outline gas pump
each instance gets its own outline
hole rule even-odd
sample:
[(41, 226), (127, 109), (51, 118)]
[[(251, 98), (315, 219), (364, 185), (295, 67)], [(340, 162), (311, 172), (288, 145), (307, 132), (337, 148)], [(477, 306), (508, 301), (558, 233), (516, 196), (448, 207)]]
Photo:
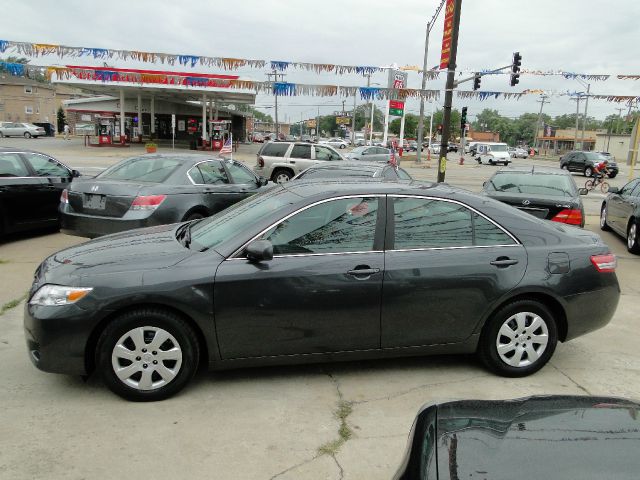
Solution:
[(112, 140), (115, 129), (115, 119), (112, 117), (99, 117), (97, 123), (98, 137), (98, 141), (99, 145), (110, 145), (114, 142)]
[(212, 134), (211, 135), (211, 150), (218, 150), (222, 149), (225, 140), (229, 135), (231, 131), (231, 120), (212, 120), (210, 122)]

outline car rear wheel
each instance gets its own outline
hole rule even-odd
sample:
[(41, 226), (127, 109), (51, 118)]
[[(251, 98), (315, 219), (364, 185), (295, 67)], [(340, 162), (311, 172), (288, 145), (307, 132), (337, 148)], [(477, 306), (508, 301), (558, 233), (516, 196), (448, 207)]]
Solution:
[(342, 144), (341, 144), (339, 148), (342, 149), (346, 148), (346, 145)]
[(607, 223), (606, 217), (607, 213), (607, 205), (603, 204), (600, 215), (600, 226), (601, 230), (606, 231), (607, 231), (611, 230)]
[(128, 312), (112, 321), (100, 336), (96, 352), (96, 363), (106, 385), (116, 394), (128, 400), (137, 401), (154, 401), (166, 399), (181, 390), (190, 380), (196, 372), (199, 358), (199, 346), (194, 332), (185, 321), (175, 314), (163, 310), (146, 308)]
[(557, 344), (557, 329), (555, 320), (548, 308), (538, 301), (530, 300), (519, 300), (507, 305), (496, 312), (486, 325), (481, 336), (478, 353), (484, 364), (491, 370), (502, 376), (511, 377), (521, 377), (534, 373), (544, 366), (551, 357)]
[(627, 231), (627, 248), (630, 253), (636, 254), (640, 253), (640, 247), (638, 235), (639, 233), (638, 223), (633, 219), (632, 219), (629, 224)]
[(32, 136), (29, 132), (25, 132), (24, 135), (25, 138), (31, 138)]
[(615, 178), (617, 174), (613, 173), (609, 173), (611, 174), (608, 174), (608, 177), (611, 179)]
[(587, 177), (591, 177), (593, 173), (593, 169), (590, 167), (586, 167), (584, 171), (584, 176)]
[(293, 176), (291, 172), (287, 170), (283, 169), (277, 169), (273, 174), (271, 180), (275, 183), (285, 183), (289, 181)]
[(566, 164), (562, 164), (560, 168), (563, 170), (568, 170), (568, 165)]

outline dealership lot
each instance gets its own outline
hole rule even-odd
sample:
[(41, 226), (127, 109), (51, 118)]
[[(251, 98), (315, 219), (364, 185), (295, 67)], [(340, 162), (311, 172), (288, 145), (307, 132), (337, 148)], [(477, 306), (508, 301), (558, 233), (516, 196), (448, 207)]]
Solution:
[[(0, 334), (0, 379), (5, 387), (0, 393), (5, 433), (0, 440), (0, 478), (101, 478), (149, 474), (157, 478), (390, 478), (400, 462), (411, 423), (419, 407), (429, 401), (463, 398), (509, 398), (539, 394), (591, 394), (640, 397), (640, 357), (634, 342), (640, 290), (639, 258), (627, 253), (623, 240), (609, 233), (600, 233), (618, 258), (618, 273), (622, 294), (616, 315), (606, 328), (559, 346), (549, 365), (531, 377), (516, 379), (499, 378), (484, 370), (474, 357), (436, 357), (257, 369), (199, 374), (195, 381), (179, 396), (156, 404), (132, 404), (113, 396), (95, 375), (87, 380), (41, 373), (28, 360), (22, 329), (22, 304), (3, 313)], [(0, 244), (0, 275), (3, 280), (2, 305), (21, 297), (28, 288), (36, 265), (52, 252), (84, 240), (74, 237), (45, 232), (11, 238)], [(52, 138), (29, 142), (28, 147), (50, 153), (73, 168), (86, 172), (96, 171), (140, 150), (130, 149), (86, 149), (76, 141), (66, 144)], [(446, 181), (477, 191), (495, 168), (466, 161), (465, 165), (457, 165), (457, 155), (451, 154)], [(588, 229), (599, 232), (597, 215), (603, 195), (591, 193), (584, 199)], [(436, 170), (406, 162), (402, 165), (417, 179), (434, 179)], [(253, 166), (256, 146), (242, 146), (236, 157)], [(337, 441), (342, 421), (352, 434), (343, 444)], [(625, 167), (611, 185), (624, 185), (628, 173)], [(516, 161), (548, 165), (548, 160)], [(22, 138), (9, 142), (26, 146)], [(574, 176), (580, 187), (585, 177)]]

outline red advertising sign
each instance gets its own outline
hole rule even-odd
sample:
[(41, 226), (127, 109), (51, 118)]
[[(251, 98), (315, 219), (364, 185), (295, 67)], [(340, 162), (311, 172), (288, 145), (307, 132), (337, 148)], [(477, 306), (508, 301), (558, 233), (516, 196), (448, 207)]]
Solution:
[(398, 109), (403, 110), (404, 108), (404, 102), (400, 101), (392, 100), (390, 100), (390, 108), (394, 109)]
[(453, 25), (453, 21), (455, 6), (455, 0), (447, 0), (445, 10), (444, 25), (442, 47), (440, 65), (440, 69), (447, 69), (449, 65), (451, 46)]

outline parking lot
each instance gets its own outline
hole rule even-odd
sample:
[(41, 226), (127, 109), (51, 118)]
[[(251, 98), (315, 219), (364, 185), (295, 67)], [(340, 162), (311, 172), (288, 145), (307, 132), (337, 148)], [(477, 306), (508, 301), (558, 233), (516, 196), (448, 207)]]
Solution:
[[(0, 442), (0, 479), (65, 479), (137, 477), (167, 478), (318, 479), (389, 479), (400, 463), (413, 417), (426, 402), (465, 398), (498, 399), (544, 394), (578, 394), (640, 397), (640, 355), (635, 343), (640, 293), (640, 257), (627, 253), (624, 240), (608, 232), (599, 232), (598, 213), (604, 194), (591, 192), (584, 200), (587, 217), (586, 228), (600, 233), (618, 258), (618, 273), (622, 294), (616, 315), (608, 327), (559, 346), (550, 363), (534, 376), (516, 379), (499, 378), (485, 370), (473, 356), (452, 356), (251, 369), (210, 373), (202, 371), (183, 393), (164, 402), (148, 404), (129, 403), (111, 394), (96, 375), (86, 379), (41, 373), (28, 360), (22, 329), (22, 306), (36, 266), (48, 255), (84, 239), (50, 232), (13, 236), (0, 243), (0, 302), (3, 306), (0, 335), (0, 380), (4, 387), (0, 392), (3, 432)], [(81, 140), (42, 139), (2, 139), (1, 146), (14, 145), (44, 151), (86, 174), (93, 174), (125, 157), (142, 152), (141, 147), (100, 149), (83, 147)], [(496, 167), (475, 164), (468, 155), (464, 165), (458, 165), (458, 154), (449, 154), (446, 182), (477, 192)], [(417, 166), (409, 155), (401, 165), (416, 179), (433, 180), (436, 176), (435, 159)], [(242, 145), (234, 157), (253, 167), (258, 145)], [(628, 179), (628, 167), (621, 165), (621, 174), (609, 183), (621, 187)], [(558, 165), (549, 159), (514, 160), (515, 164)], [(574, 175), (579, 188), (585, 177)]]

